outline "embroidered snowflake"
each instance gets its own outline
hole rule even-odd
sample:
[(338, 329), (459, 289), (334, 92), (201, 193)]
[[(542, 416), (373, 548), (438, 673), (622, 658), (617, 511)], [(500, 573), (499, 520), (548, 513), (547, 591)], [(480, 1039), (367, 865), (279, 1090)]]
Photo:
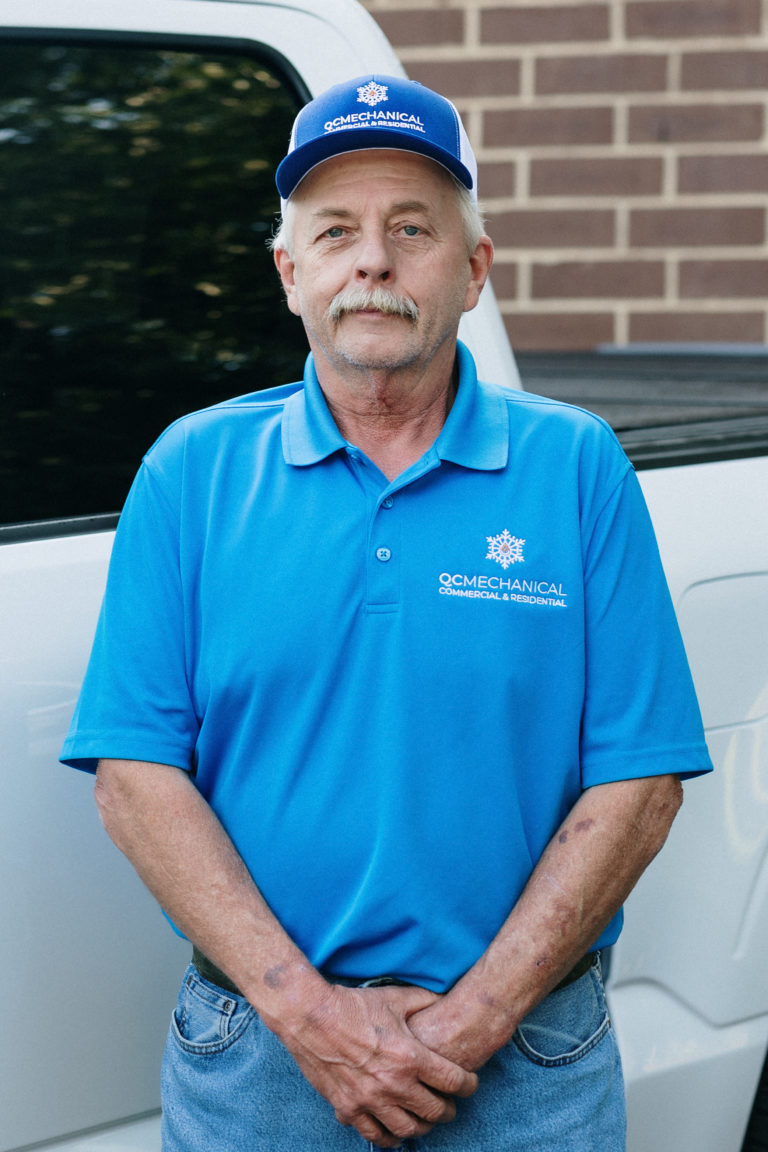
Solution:
[(524, 562), (523, 547), (525, 540), (512, 536), (506, 528), (501, 534), (486, 538), (489, 546), (487, 554), (485, 558), (497, 561), (505, 569), (515, 562)]
[(358, 101), (373, 106), (388, 100), (387, 93), (389, 87), (379, 84), (374, 81), (370, 81), (369, 83), (357, 88), (358, 96)]

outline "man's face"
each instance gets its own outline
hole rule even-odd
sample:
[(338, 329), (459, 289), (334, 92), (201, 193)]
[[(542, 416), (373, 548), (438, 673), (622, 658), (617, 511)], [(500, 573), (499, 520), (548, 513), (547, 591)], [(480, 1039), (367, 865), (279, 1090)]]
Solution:
[(339, 156), (323, 163), (306, 177), (293, 197), (292, 253), (275, 253), (290, 309), (303, 320), (313, 352), (321, 354), (342, 376), (348, 368), (387, 372), (428, 364), (440, 349), (452, 350), (461, 313), (475, 306), (490, 263), (491, 245), (485, 237), (474, 253), (469, 252), (453, 182), (438, 165), (420, 155), (394, 150), (371, 150)]

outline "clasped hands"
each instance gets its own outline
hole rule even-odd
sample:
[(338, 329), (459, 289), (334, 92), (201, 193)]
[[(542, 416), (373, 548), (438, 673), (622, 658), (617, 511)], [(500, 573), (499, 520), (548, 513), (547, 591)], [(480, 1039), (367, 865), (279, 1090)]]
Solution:
[(424, 1135), (436, 1124), (450, 1122), (456, 1115), (455, 1097), (471, 1097), (479, 1083), (474, 1070), (487, 1060), (498, 1045), (489, 1046), (488, 1038), (469, 1026), (465, 1014), (455, 1012), (448, 996), (442, 997), (421, 987), (392, 985), (370, 988), (352, 988), (328, 984), (321, 999), (278, 1033), (306, 1078), (331, 1104), (340, 1123), (354, 1127), (364, 1139), (382, 1147), (397, 1147), (406, 1138)]

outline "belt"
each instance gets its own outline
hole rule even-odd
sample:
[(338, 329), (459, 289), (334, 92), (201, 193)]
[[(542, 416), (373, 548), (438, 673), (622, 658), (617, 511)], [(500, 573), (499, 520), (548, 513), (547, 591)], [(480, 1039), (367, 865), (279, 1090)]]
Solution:
[(582, 957), (570, 971), (556, 986), (552, 991), (557, 992), (563, 989), (573, 983), (587, 973), (598, 961), (599, 953), (589, 952)]
[[(236, 996), (243, 996), (234, 983), (196, 947), (193, 947), (192, 961), (199, 974), (205, 979)], [(598, 954), (591, 952), (585, 955), (558, 984), (552, 992), (558, 992), (574, 982), (589, 971), (596, 962)], [(396, 985), (405, 983), (392, 977), (380, 977), (369, 980), (355, 981), (343, 981), (358, 986), (372, 987), (392, 984)]]
[(195, 946), (193, 946), (192, 962), (200, 975), (205, 979), (236, 996), (243, 996), (235, 984)]

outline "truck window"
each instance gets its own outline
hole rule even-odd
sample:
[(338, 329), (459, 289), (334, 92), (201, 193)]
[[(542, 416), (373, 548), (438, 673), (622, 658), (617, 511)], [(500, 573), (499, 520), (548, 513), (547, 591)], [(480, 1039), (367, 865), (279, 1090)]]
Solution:
[(272, 176), (289, 140), (292, 119), (306, 96), (271, 56), (192, 42), (110, 42), (21, 38), (0, 43), (0, 525), (89, 517), (97, 527), (115, 521), (142, 455), (166, 425), (184, 413), (232, 396), (298, 378), (306, 347), (300, 323), (287, 311), (266, 244), (279, 206)]

